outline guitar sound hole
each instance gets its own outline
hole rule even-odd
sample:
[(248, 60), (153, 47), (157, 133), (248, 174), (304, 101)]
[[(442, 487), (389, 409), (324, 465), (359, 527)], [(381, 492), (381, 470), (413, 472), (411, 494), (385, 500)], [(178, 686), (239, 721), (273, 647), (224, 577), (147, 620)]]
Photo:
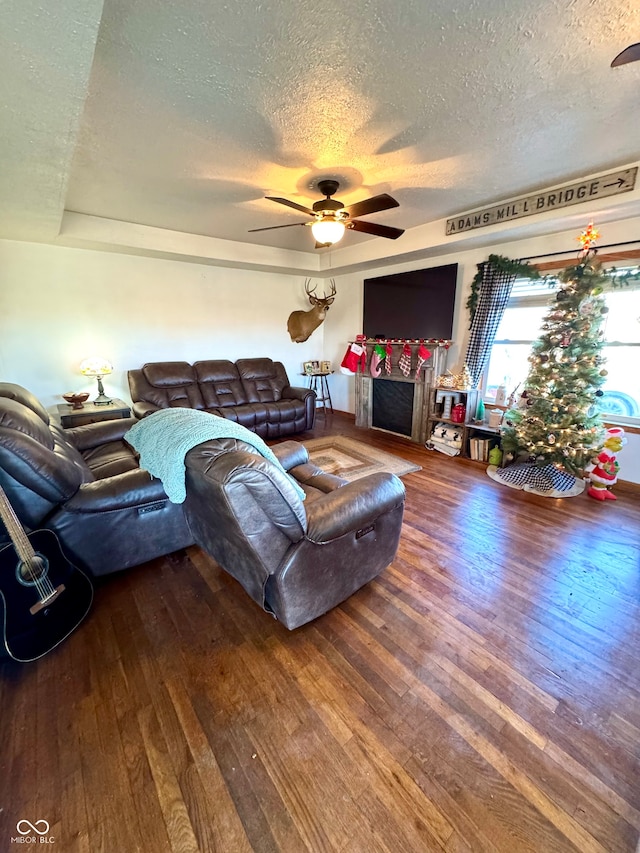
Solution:
[(38, 582), (40, 579), (46, 575), (48, 567), (48, 563), (46, 559), (40, 555), (35, 555), (33, 559), (28, 563), (24, 561), (20, 562), (17, 567), (17, 578), (20, 583), (26, 586), (31, 586)]

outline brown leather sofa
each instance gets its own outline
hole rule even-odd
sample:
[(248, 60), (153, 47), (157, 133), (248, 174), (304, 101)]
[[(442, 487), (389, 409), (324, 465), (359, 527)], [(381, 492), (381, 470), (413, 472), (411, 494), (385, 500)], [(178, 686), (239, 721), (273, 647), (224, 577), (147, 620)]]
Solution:
[[(25, 531), (46, 528), (56, 532), (68, 560), (97, 576), (133, 566), (193, 544), (194, 540), (186, 521), (182, 506), (169, 502), (160, 482), (139, 468), (136, 454), (122, 437), (137, 422), (134, 418), (106, 421), (65, 430), (50, 421), (47, 411), (29, 391), (16, 384), (0, 382), (0, 482)], [(0, 523), (0, 540), (9, 541), (3, 527)]]
[(207, 441), (186, 453), (186, 489), (185, 512), (197, 543), (241, 584), (254, 601), (292, 630), (332, 609), (385, 569), (396, 555), (403, 517), (405, 494), (403, 483), (392, 474), (376, 473), (351, 483), (326, 473), (311, 463), (304, 445), (290, 440), (271, 447), (283, 466), (303, 488), (307, 496), (303, 502), (286, 474), (246, 443), (229, 439)]
[(192, 365), (186, 362), (158, 362), (145, 364), (142, 368), (128, 371), (128, 378), (134, 413), (139, 419), (162, 408), (185, 407), (206, 411), (235, 421), (265, 439), (279, 438), (312, 429), (314, 423), (316, 398), (315, 392), (307, 388), (291, 386), (283, 364), (267, 358), (254, 358), (235, 361), (221, 360), (198, 361)]

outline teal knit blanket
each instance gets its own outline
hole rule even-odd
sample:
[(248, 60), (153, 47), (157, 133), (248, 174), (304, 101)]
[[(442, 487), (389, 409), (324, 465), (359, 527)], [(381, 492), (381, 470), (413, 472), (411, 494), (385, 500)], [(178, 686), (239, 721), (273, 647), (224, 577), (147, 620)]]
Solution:
[(163, 486), (171, 502), (181, 504), (186, 498), (185, 476), (186, 472), (184, 461), (187, 452), (195, 446), (210, 439), (230, 438), (240, 440), (250, 445), (287, 475), (303, 501), (306, 495), (295, 479), (286, 472), (273, 452), (259, 436), (237, 423), (213, 414), (186, 408), (172, 408), (158, 411), (142, 419), (124, 434), (124, 439), (140, 454), (140, 467), (162, 481)]

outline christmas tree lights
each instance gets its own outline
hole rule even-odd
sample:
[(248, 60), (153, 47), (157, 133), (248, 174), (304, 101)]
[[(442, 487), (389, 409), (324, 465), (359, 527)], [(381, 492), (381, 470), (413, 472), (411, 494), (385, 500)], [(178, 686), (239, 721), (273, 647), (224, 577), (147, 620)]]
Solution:
[(590, 225), (578, 239), (583, 247), (581, 262), (568, 268), (559, 276), (561, 283), (554, 302), (543, 320), (541, 337), (533, 344), (528, 378), (517, 406), (506, 412), (502, 443), (505, 453), (509, 453), (519, 461), (530, 461), (540, 465), (551, 464), (579, 478), (602, 443), (603, 427), (596, 400), (603, 394), (601, 387), (607, 375), (602, 354), (604, 336), (603, 327), (608, 309), (604, 303), (603, 290), (611, 279), (602, 270), (592, 245), (599, 233)]

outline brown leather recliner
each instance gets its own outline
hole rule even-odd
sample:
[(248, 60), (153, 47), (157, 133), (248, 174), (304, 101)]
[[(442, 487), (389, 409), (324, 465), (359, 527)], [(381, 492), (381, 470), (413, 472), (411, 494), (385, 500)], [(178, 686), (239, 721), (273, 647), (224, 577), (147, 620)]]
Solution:
[[(68, 560), (96, 575), (102, 575), (142, 563), (194, 543), (181, 506), (169, 502), (160, 482), (138, 467), (137, 455), (123, 439), (124, 434), (136, 423), (135, 419), (110, 420), (65, 430), (50, 421), (47, 411), (29, 391), (16, 384), (0, 382), (0, 482), (25, 531), (46, 528), (56, 532)], [(3, 527), (0, 523), (0, 540), (8, 541)]]
[(351, 483), (326, 473), (311, 463), (304, 445), (288, 440), (271, 448), (287, 472), (295, 478), (307, 495), (303, 502), (286, 474), (246, 443), (226, 438), (203, 443), (189, 451), (186, 457), (186, 491), (185, 512), (197, 543), (242, 585), (249, 595), (289, 629), (297, 628), (333, 608), (379, 574), (393, 561), (397, 550), (403, 516), (405, 492), (402, 482), (392, 474), (376, 473)]

